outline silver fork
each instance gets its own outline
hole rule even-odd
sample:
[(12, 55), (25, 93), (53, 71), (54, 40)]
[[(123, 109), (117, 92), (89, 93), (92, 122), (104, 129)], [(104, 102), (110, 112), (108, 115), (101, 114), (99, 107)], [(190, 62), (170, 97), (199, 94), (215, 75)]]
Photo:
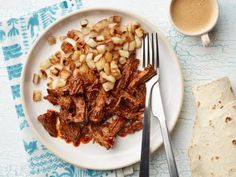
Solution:
[[(163, 107), (162, 103), (160, 87), (159, 82), (159, 57), (158, 36), (156, 32), (151, 34), (147, 34), (143, 41), (143, 68), (149, 64), (153, 65), (157, 71), (157, 75), (150, 80), (146, 83), (147, 90), (146, 91), (146, 105), (144, 115), (144, 125), (142, 137), (142, 146), (141, 155), (140, 170), (139, 177), (149, 177), (149, 167), (150, 145), (150, 118), (155, 117), (158, 121), (160, 126), (164, 144), (170, 175), (172, 177), (179, 177), (178, 172), (174, 156), (167, 126)], [(152, 94), (154, 86), (157, 93), (159, 102), (159, 106), (158, 115), (154, 115), (152, 109), (153, 109), (152, 100)]]

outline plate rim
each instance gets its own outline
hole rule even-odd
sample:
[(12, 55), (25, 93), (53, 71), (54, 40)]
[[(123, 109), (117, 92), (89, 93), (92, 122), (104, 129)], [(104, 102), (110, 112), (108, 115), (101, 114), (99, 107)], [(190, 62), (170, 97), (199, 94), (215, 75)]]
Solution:
[[(85, 165), (79, 164), (79, 165), (75, 163), (62, 154), (60, 153), (55, 149), (41, 137), (34, 126), (29, 117), (28, 110), (26, 106), (25, 97), (24, 91), (25, 85), (24, 85), (27, 68), (28, 63), (33, 51), (38, 43), (47, 32), (55, 26), (66, 19), (76, 15), (79, 15), (81, 13), (87, 13), (93, 11), (115, 11), (113, 12), (124, 14), (137, 19), (137, 20), (144, 21), (148, 26), (152, 26), (153, 29), (155, 29), (168, 49), (169, 49), (171, 57), (173, 57), (178, 67), (178, 75), (180, 76), (181, 80), (181, 95), (180, 102), (178, 107), (178, 111), (174, 117), (176, 117), (170, 123), (168, 127), (170, 132), (171, 133), (176, 125), (180, 115), (181, 110), (183, 103), (184, 91), (184, 87), (183, 76), (180, 63), (176, 54), (174, 50), (171, 46), (168, 40), (164, 34), (160, 31), (158, 27), (154, 25), (149, 21), (133, 12), (126, 12), (126, 11), (111, 7), (94, 7), (92, 8), (85, 8), (77, 10), (66, 15), (58, 19), (48, 26), (47, 28), (40, 32), (37, 38), (31, 47), (29, 51), (23, 64), (23, 67), (20, 80), (20, 86), (21, 104), (22, 104), (25, 115), (25, 117), (33, 133), (35, 138), (42, 144), (46, 146), (47, 149), (55, 155), (63, 160), (80, 168), (86, 169), (101, 170), (112, 170), (126, 167), (134, 164), (140, 161), (140, 158), (138, 158), (129, 163), (123, 164), (125, 165), (120, 164), (119, 166), (113, 167), (109, 167), (109, 166), (101, 168), (92, 167), (92, 168)], [(160, 142), (156, 147), (150, 147), (152, 153), (158, 149), (163, 144), (163, 140), (161, 140), (161, 144)]]

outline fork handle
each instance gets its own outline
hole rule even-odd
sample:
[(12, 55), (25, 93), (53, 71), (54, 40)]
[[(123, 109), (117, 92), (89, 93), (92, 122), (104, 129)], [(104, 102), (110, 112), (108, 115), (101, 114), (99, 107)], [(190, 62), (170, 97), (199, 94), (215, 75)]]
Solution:
[(175, 159), (174, 157), (171, 143), (168, 130), (166, 123), (166, 121), (164, 120), (160, 120), (158, 119), (160, 123), (161, 131), (163, 139), (165, 150), (167, 158), (168, 165), (170, 174), (171, 177), (179, 177), (176, 164)]
[(139, 177), (149, 177), (149, 167), (150, 149), (150, 120), (151, 116), (150, 101), (150, 89), (147, 88), (146, 93), (146, 104), (144, 114), (144, 120), (143, 127), (142, 140), (141, 153), (141, 157), (140, 168)]
[[(161, 130), (162, 135), (165, 149), (166, 154), (167, 158), (168, 167), (169, 167), (170, 176), (173, 177), (179, 177), (177, 168), (176, 163), (174, 156), (172, 147), (170, 139), (169, 132), (167, 127), (166, 120), (164, 112), (164, 109), (162, 104), (161, 93), (159, 83), (157, 83), (155, 88), (157, 91), (157, 98), (159, 99), (159, 103), (161, 107), (160, 111), (161, 111), (157, 118), (158, 119)], [(152, 116), (154, 116), (153, 114)]]

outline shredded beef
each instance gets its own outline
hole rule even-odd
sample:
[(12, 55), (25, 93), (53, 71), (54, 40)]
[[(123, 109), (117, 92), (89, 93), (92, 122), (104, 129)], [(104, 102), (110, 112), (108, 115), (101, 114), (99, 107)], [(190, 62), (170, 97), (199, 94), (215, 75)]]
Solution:
[(86, 143), (90, 142), (93, 138), (93, 133), (92, 129), (91, 124), (88, 124), (82, 128), (81, 139), (80, 139), (82, 143), (86, 144)]
[[(102, 83), (100, 82), (100, 76), (98, 72), (92, 69), (82, 75), (70, 76), (65, 86), (57, 89), (48, 89), (48, 95), (44, 97), (47, 100), (54, 105), (58, 105), (60, 108), (60, 112), (49, 110), (44, 114), (40, 115), (38, 119), (49, 134), (54, 137), (59, 136), (69, 143), (73, 143), (76, 147), (81, 143), (79, 142), (87, 143), (92, 140), (108, 149), (112, 148), (115, 142), (116, 135), (123, 136), (133, 133), (143, 128), (143, 116), (145, 105), (146, 86), (145, 84), (150, 78), (156, 74), (155, 69), (151, 66), (146, 67), (143, 71), (138, 71), (139, 60), (131, 58), (121, 67), (122, 77), (118, 80), (116, 82), (114, 89), (106, 93), (102, 88)], [(59, 130), (57, 130), (57, 121), (59, 118)]]
[(97, 79), (97, 74), (95, 70), (89, 70), (88, 72), (84, 73), (83, 77), (84, 85), (88, 86), (93, 85), (93, 84)]
[(70, 95), (81, 94), (83, 94), (84, 90), (83, 83), (83, 79), (82, 81), (81, 76), (77, 76), (79, 77), (71, 77), (68, 82), (69, 91)]
[(69, 110), (71, 106), (72, 102), (72, 98), (69, 96), (62, 96), (58, 98), (57, 103), (57, 104), (61, 106), (62, 109)]
[(63, 113), (59, 115), (60, 125), (59, 127), (60, 135), (64, 140), (65, 138), (65, 141), (69, 143), (71, 142), (76, 146), (78, 146), (80, 143), (80, 138), (81, 132), (79, 124), (72, 122), (65, 121), (67, 120), (67, 117), (64, 116), (69, 116), (65, 113)]
[(118, 90), (126, 88), (129, 82), (129, 80), (133, 74), (137, 71), (138, 66), (140, 62), (140, 60), (136, 59), (129, 59), (126, 63), (122, 72), (122, 76), (121, 78), (116, 85), (116, 88), (114, 89)]
[(73, 97), (73, 100), (75, 104), (76, 109), (76, 113), (74, 117), (73, 115), (73, 122), (82, 122), (80, 123), (85, 122), (86, 124), (87, 120), (87, 111), (86, 104), (84, 98), (85, 97), (79, 96), (75, 97)]
[(38, 119), (43, 126), (48, 132), (52, 137), (57, 137), (58, 135), (58, 131), (56, 127), (58, 116), (58, 112), (51, 110), (47, 110), (47, 113), (41, 114), (43, 115), (38, 116)]
[(133, 120), (127, 120), (125, 124), (121, 130), (119, 131), (118, 135), (122, 137), (127, 136), (125, 135), (131, 134), (142, 129), (143, 127), (143, 121), (142, 123), (143, 118), (141, 114), (137, 119)]
[(115, 137), (118, 132), (120, 131), (124, 124), (126, 120), (126, 119), (122, 117), (119, 117), (114, 119), (110, 122), (105, 123), (98, 127), (98, 126), (93, 128), (94, 131), (93, 132), (94, 140), (102, 146), (107, 147), (105, 148), (110, 149), (113, 145), (115, 141)]
[(97, 123), (101, 122), (101, 119), (102, 121), (104, 115), (104, 111), (107, 95), (107, 93), (103, 90), (101, 90), (98, 95), (96, 99), (95, 104), (89, 115), (90, 121), (94, 122), (92, 123)]
[(131, 89), (136, 87), (137, 86), (146, 82), (158, 73), (156, 71), (152, 65), (148, 65), (142, 72), (138, 73), (136, 77), (130, 82), (128, 88)]
[(53, 95), (52, 95), (48, 94), (50, 95), (44, 96), (44, 99), (48, 100), (48, 101), (54, 105), (58, 105), (58, 104), (57, 100), (58, 102), (58, 97), (57, 97)]
[(67, 87), (63, 87), (65, 88), (55, 89), (47, 89), (48, 95), (43, 98), (47, 100), (54, 105), (58, 105), (58, 100), (59, 98), (68, 94)]

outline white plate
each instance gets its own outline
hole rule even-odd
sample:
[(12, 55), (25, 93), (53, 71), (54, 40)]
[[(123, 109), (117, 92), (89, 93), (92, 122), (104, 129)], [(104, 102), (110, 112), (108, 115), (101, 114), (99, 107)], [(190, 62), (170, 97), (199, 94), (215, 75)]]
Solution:
[[(36, 103), (32, 101), (32, 95), (33, 89), (39, 88), (46, 96), (46, 83), (42, 81), (38, 87), (33, 85), (32, 80), (33, 73), (38, 71), (40, 62), (59, 49), (60, 44), (59, 39), (56, 45), (50, 46), (47, 43), (47, 38), (49, 35), (60, 36), (67, 33), (68, 30), (78, 28), (80, 23), (81, 19), (86, 18), (91, 21), (96, 21), (114, 15), (118, 15), (122, 16), (122, 23), (125, 22), (136, 20), (144, 27), (145, 31), (155, 31), (159, 33), (160, 61), (161, 87), (163, 94), (164, 105), (166, 110), (167, 123), (170, 131), (173, 129), (178, 119), (183, 99), (183, 81), (178, 60), (173, 50), (170, 46), (167, 40), (160, 31), (146, 20), (136, 15), (118, 10), (104, 8), (96, 9), (80, 10), (61, 19), (49, 27), (37, 40), (30, 51), (23, 70), (21, 82), (21, 89), (22, 101), (27, 120), (31, 128), (34, 132), (38, 140), (48, 148), (52, 152), (61, 158), (68, 162), (83, 168), (103, 170), (121, 168), (135, 163), (140, 160), (141, 138), (142, 131), (140, 131), (132, 135), (129, 135), (124, 138), (117, 138), (114, 148), (110, 150), (107, 150), (97, 144), (81, 144), (78, 148), (66, 143), (62, 140), (58, 138), (52, 138), (44, 129), (37, 119), (38, 115), (45, 113), (48, 108), (54, 108), (51, 104), (46, 101), (42, 101)], [(151, 139), (151, 150), (152, 152), (158, 148), (162, 144), (162, 140), (158, 124), (156, 120), (152, 120)], [(137, 58), (141, 58), (141, 50), (138, 51)]]

